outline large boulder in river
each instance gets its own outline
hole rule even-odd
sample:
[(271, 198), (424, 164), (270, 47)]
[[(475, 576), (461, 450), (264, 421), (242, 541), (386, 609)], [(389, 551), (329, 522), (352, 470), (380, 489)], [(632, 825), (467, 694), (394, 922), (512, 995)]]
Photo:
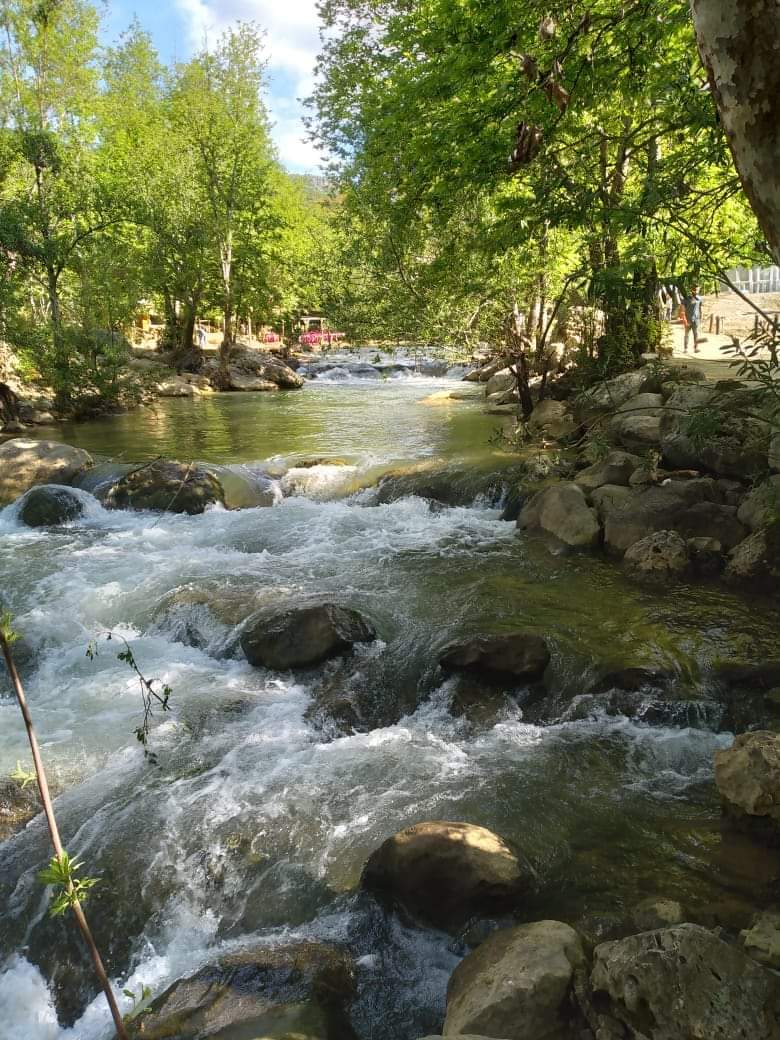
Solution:
[(80, 449), (56, 442), (17, 438), (0, 444), (0, 505), (13, 501), (33, 486), (44, 484), (70, 485), (94, 463), (88, 453)]
[(517, 523), (520, 530), (540, 530), (552, 536), (565, 547), (576, 549), (594, 548), (599, 542), (601, 529), (597, 515), (587, 502), (582, 488), (575, 483), (565, 482), (545, 488), (538, 492), (521, 510)]
[(540, 679), (550, 661), (550, 653), (544, 639), (537, 635), (521, 631), (502, 635), (473, 637), (461, 643), (453, 644), (446, 648), (438, 660), (443, 671), (472, 675), (494, 683), (523, 683)]
[(231, 367), (236, 370), (253, 375), (259, 379), (269, 382), (281, 389), (300, 389), (304, 384), (304, 378), (283, 361), (278, 358), (260, 351), (237, 348), (231, 352)]
[(765, 839), (771, 844), (780, 844), (780, 734), (768, 731), (754, 731), (738, 735), (730, 748), (715, 752), (715, 779), (726, 815), (738, 825)]
[(224, 489), (215, 474), (205, 467), (192, 463), (186, 464), (170, 460), (159, 460), (132, 470), (119, 479), (108, 491), (104, 503), (107, 509), (121, 509), (148, 510), (196, 515), (204, 512), (207, 507), (218, 504), (225, 506)]
[(659, 581), (684, 577), (690, 565), (689, 550), (686, 541), (674, 531), (658, 531), (639, 540), (629, 547), (624, 556), (624, 564), (629, 573), (642, 579)]
[(371, 855), (364, 869), (361, 883), (364, 888), (401, 906), (417, 919), (448, 930), (456, 930), (476, 915), (498, 913), (514, 909), (532, 885), (534, 878), (532, 871), (522, 855), (496, 834), (482, 827), (460, 822), (430, 821), (411, 826), (388, 839)]
[(595, 948), (591, 983), (599, 1037), (641, 1040), (776, 1040), (780, 1034), (780, 979), (705, 928), (690, 923), (603, 943)]
[(42, 485), (30, 489), (17, 503), (17, 515), (20, 522), (32, 528), (55, 526), (75, 520), (84, 514), (84, 492), (78, 493), (67, 487), (56, 485)]
[(281, 611), (260, 610), (245, 621), (240, 638), (240, 644), (250, 664), (277, 670), (310, 667), (351, 650), (355, 643), (374, 641), (376, 633), (372, 625), (357, 611), (332, 603), (320, 603), (289, 608)]
[(558, 921), (544, 920), (497, 931), (461, 962), (452, 975), (448, 986), (444, 1038), (464, 1033), (477, 1033), (508, 1040), (571, 1040), (582, 1017), (574, 995), (575, 973), (585, 968), (586, 958), (581, 938), (570, 926)]
[[(606, 548), (614, 553), (621, 554), (637, 541), (657, 531), (674, 530), (688, 537), (709, 536), (709, 531), (705, 529), (700, 516), (696, 513), (688, 524), (688, 510), (702, 502), (720, 505), (721, 492), (716, 481), (710, 478), (687, 480), (667, 480), (661, 485), (653, 485), (637, 490), (617, 509), (609, 511), (605, 518), (604, 539)], [(735, 520), (734, 514), (729, 513), (731, 520)]]
[(135, 1019), (133, 1034), (146, 1040), (204, 1040), (208, 1037), (262, 1038), (272, 1040), (347, 1040), (354, 1037), (346, 1009), (355, 995), (354, 971), (349, 955), (336, 947), (310, 941), (287, 946), (259, 946), (225, 956), (215, 963), (202, 968), (191, 977), (177, 981), (152, 1003), (148, 1011)]
[(2, 778), (0, 782), (0, 843), (6, 840), (19, 831), (34, 817), (41, 811), (37, 786), (31, 784), (24, 787), (10, 778)]

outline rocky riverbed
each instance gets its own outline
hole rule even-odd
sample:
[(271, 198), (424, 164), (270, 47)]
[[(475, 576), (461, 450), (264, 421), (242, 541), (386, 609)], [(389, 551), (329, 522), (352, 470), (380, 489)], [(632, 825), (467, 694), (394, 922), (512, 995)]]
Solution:
[[(767, 588), (721, 578), (730, 550), (709, 548), (718, 565), (706, 573), (692, 565), (692, 539), (714, 537), (668, 519), (718, 504), (718, 522), (742, 525), (749, 484), (704, 466), (685, 475), (616, 438), (588, 459), (576, 401), (537, 413), (540, 441), (517, 454), (489, 443), (495, 423), (474, 399), (435, 409), (422, 403), (433, 394), (459, 392), (452, 378), (314, 379), (304, 388), (317, 429), (294, 418), (282, 395), (247, 395), (204, 412), (173, 402), (122, 462), (102, 462), (94, 445), (118, 446), (124, 425), (72, 427), (73, 448), (24, 439), (1, 446), (6, 506), (0, 514), (1, 587), (21, 631), (20, 662), (55, 784), (64, 840), (101, 879), (87, 908), (115, 980), (138, 996), (148, 985), (152, 1012), (136, 1020), (140, 1036), (247, 1035), (413, 1040), (426, 1035), (625, 1040), (778, 1035), (776, 879), (780, 873), (773, 808), (778, 782), (777, 626)], [(8, 908), (0, 926), (0, 1009), (12, 1040), (101, 1040), (111, 1035), (85, 959), (61, 920), (49, 919), (35, 873), (49, 856), (42, 820), (11, 787), (0, 803), (8, 837), (0, 845), (0, 892)], [(689, 554), (686, 567), (649, 582), (613, 552), (594, 498), (604, 486), (638, 499), (667, 482), (709, 490), (659, 514)], [(132, 739), (140, 708), (134, 679), (106, 637), (108, 630), (128, 638), (145, 673), (172, 686), (172, 711), (153, 720), (153, 765)], [(0, 761), (7, 774), (26, 751), (13, 704), (0, 686)], [(568, 542), (543, 500), (553, 492), (595, 523), (596, 535)], [(598, 426), (610, 425), (617, 410), (612, 389)], [(181, 449), (201, 433), (199, 462)], [(540, 416), (564, 417), (556, 438)], [(637, 378), (628, 399), (651, 392)]]

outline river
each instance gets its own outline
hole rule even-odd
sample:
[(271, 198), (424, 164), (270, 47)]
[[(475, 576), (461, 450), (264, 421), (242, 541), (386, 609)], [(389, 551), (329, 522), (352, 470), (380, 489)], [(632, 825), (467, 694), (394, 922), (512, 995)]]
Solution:
[[(313, 381), (300, 392), (216, 396), (61, 429), (59, 438), (125, 464), (161, 455), (219, 463), (241, 503), (270, 494), (275, 505), (184, 516), (105, 511), (94, 501), (81, 521), (50, 532), (19, 527), (12, 506), (0, 512), (0, 586), (35, 661), (26, 670), (28, 696), (58, 796), (56, 805), (66, 847), (102, 878), (86, 906), (117, 983), (136, 992), (145, 984), (155, 992), (232, 946), (251, 940), (319, 938), (345, 943), (358, 961), (360, 992), (352, 1014), (361, 1040), (412, 1040), (440, 1027), (447, 979), (465, 948), (448, 936), (385, 917), (355, 890), (365, 858), (390, 834), (418, 820), (449, 818), (482, 824), (519, 843), (540, 878), (525, 918), (558, 917), (599, 936), (646, 895), (681, 899), (699, 919), (738, 920), (748, 912), (761, 884), (779, 872), (777, 860), (721, 835), (712, 753), (731, 742), (706, 694), (706, 669), (718, 655), (763, 659), (777, 642), (778, 624), (754, 604), (719, 589), (650, 590), (628, 583), (614, 566), (599, 558), (554, 556), (503, 520), (496, 494), (436, 507), (417, 494), (380, 502), (373, 487), (378, 472), (406, 467), (489, 470), (512, 463), (492, 437), (500, 421), (484, 415), (477, 401), (433, 407), (419, 402), (453, 381), (403, 376), (385, 380)], [(0, 848), (0, 1037), (4, 1040), (106, 1040), (111, 1034), (103, 1001), (88, 989), (73, 925), (49, 918), (36, 873), (50, 856), (39, 817)], [(551, 642), (556, 688), (583, 692), (596, 666), (650, 665), (677, 675), (690, 692), (679, 712), (651, 723), (638, 716), (575, 711), (552, 725), (535, 724), (514, 704), (486, 717), (467, 719), (449, 711), (452, 686), (434, 673), (438, 652), (454, 637), (518, 628), (538, 632)], [(373, 729), (348, 735), (306, 717), (319, 675), (274, 674), (252, 668), (231, 651), (231, 626), (262, 604), (310, 593), (341, 598), (373, 619), (381, 641), (359, 651), (358, 663), (369, 678)], [(133, 734), (141, 715), (137, 682), (117, 654), (116, 634), (127, 638), (144, 673), (172, 686), (172, 712), (155, 716), (152, 741), (158, 764), (147, 762)], [(0, 770), (30, 759), (15, 703), (0, 694)], [(99, 654), (91, 661), (84, 650), (96, 638)]]

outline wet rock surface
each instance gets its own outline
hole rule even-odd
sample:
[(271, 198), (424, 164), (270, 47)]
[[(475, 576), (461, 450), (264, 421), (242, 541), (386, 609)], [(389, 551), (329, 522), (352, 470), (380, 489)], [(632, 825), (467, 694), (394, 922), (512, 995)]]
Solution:
[(24, 495), (18, 504), (18, 520), (29, 527), (48, 527), (74, 521), (83, 515), (85, 507), (81, 497), (66, 487), (54, 485), (45, 485), (33, 488)]
[(510, 910), (519, 905), (533, 883), (533, 875), (522, 854), (497, 835), (485, 828), (465, 823), (445, 821), (431, 821), (411, 826), (388, 839), (369, 857), (360, 882), (364, 888), (401, 907), (417, 919), (447, 930), (457, 929), (473, 916)]
[(205, 467), (194, 464), (186, 464), (169, 460), (159, 460), (130, 471), (112, 486), (105, 497), (105, 507), (112, 509), (128, 509), (193, 514), (203, 513), (210, 505), (225, 505), (224, 489), (215, 474)]
[(224, 957), (187, 978), (175, 983), (150, 1005), (149, 1013), (139, 1016), (132, 1035), (149, 1040), (201, 1040), (206, 1037), (267, 1038), (271, 1040), (349, 1040), (354, 1037), (346, 1009), (355, 995), (354, 971), (350, 958), (339, 948), (313, 943), (276, 947), (260, 946)]
[(5, 841), (20, 830), (41, 811), (37, 786), (33, 783), (22, 787), (17, 781), (7, 778), (0, 781), (0, 842)]
[(350, 650), (355, 643), (370, 642), (377, 637), (372, 625), (355, 610), (333, 603), (321, 603), (290, 608), (284, 611), (262, 610), (248, 619), (241, 631), (240, 644), (249, 662), (254, 665), (280, 670), (310, 667)]
[(532, 633), (517, 632), (504, 635), (478, 636), (464, 642), (452, 645), (443, 652), (439, 659), (440, 667), (447, 673), (461, 673), (481, 678), (486, 681), (500, 684), (529, 682), (541, 679), (550, 660), (550, 652), (543, 638)]

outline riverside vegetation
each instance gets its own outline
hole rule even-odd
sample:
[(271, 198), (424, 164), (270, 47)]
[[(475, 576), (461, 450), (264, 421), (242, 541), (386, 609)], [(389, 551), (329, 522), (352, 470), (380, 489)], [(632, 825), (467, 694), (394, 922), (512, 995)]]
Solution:
[[(415, 1040), (427, 1034), (491, 1040), (675, 1040), (780, 1036), (780, 697), (776, 592), (780, 567), (777, 331), (768, 314), (756, 343), (735, 343), (733, 369), (667, 362), (655, 297), (658, 281), (716, 278), (729, 261), (757, 259), (780, 242), (764, 144), (743, 116), (777, 109), (776, 66), (762, 59), (776, 25), (757, 26), (739, 2), (726, 22), (703, 0), (692, 6), (709, 89), (686, 6), (600, 3), (554, 15), (533, 0), (480, 13), (433, 2), (381, 5), (326, 0), (316, 131), (336, 155), (337, 199), (297, 196), (269, 147), (256, 30), (241, 26), (189, 63), (164, 71), (139, 27), (114, 51), (99, 50), (92, 7), (66, 0), (4, 10), (5, 173), (2, 218), (7, 376), (0, 398), (9, 438), (0, 443), (0, 589), (20, 638), (0, 632), (11, 687), (0, 686), (0, 712), (23, 707), (55, 860), (34, 798), (19, 727), (3, 726), (0, 756), (9, 778), (2, 786), (0, 1022), (11, 1040), (106, 1040), (113, 1026), (91, 972), (97, 966), (118, 1036)], [(289, 321), (305, 306), (324, 305), (353, 339), (380, 340), (367, 351), (275, 356), (250, 336), (250, 325)], [(164, 310), (163, 341), (147, 354), (116, 343), (145, 294)], [(58, 885), (53, 908), (75, 910), (89, 891), (89, 957), (42, 898), (40, 881)], [(123, 416), (98, 414), (146, 394), (131, 389), (139, 372), (172, 400)], [(195, 316), (220, 313), (223, 339), (211, 358), (193, 346)], [(141, 163), (137, 140), (167, 141), (178, 129), (183, 145), (168, 163)], [(751, 46), (759, 53), (750, 97), (729, 59)], [(294, 253), (294, 228), (321, 229), (320, 249)], [(56, 799), (51, 802), (26, 703), (31, 704)], [(34, 429), (58, 420), (60, 440)], [(741, 194), (724, 133), (748, 194)]]

